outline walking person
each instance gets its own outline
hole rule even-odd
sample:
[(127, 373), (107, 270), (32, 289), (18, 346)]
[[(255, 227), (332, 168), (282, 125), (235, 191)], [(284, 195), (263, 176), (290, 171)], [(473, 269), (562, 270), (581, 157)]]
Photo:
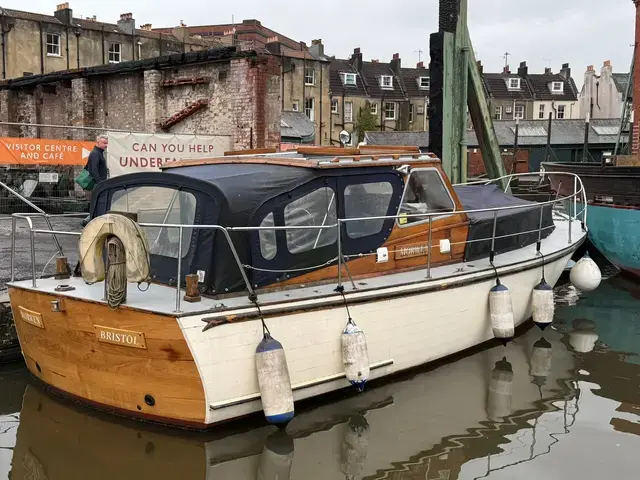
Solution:
[[(86, 191), (92, 191), (96, 185), (108, 178), (108, 172), (104, 152), (108, 145), (108, 139), (106, 135), (99, 135), (96, 139), (96, 144), (90, 153), (86, 164), (83, 170), (75, 181)], [(82, 225), (86, 226), (90, 219), (90, 214), (83, 220)]]

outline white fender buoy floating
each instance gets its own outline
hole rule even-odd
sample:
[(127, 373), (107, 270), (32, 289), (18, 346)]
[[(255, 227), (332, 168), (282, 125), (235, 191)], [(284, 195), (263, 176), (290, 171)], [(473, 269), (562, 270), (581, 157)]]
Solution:
[(294, 408), (293, 395), (285, 353), (281, 343), (271, 337), (269, 333), (265, 332), (263, 339), (257, 346), (255, 358), (257, 375), (263, 410), (267, 421), (281, 428), (285, 428), (294, 416)]
[(510, 291), (507, 287), (501, 284), (498, 278), (497, 283), (490, 291), (489, 296), (489, 305), (492, 329), (495, 337), (501, 340), (504, 346), (515, 337), (515, 327), (512, 302)]
[(364, 390), (365, 383), (368, 381), (370, 373), (370, 366), (367, 345), (365, 335), (361, 328), (350, 318), (349, 319), (341, 336), (342, 356), (346, 379), (360, 392)]
[(492, 371), (488, 392), (487, 405), (487, 413), (490, 420), (495, 421), (499, 421), (511, 414), (511, 410), (513, 383), (513, 369), (511, 365), (504, 356), (500, 361), (496, 362), (494, 369)]
[(547, 283), (543, 277), (540, 283), (535, 286), (532, 292), (532, 315), (534, 323), (541, 329), (543, 330), (552, 323), (554, 315), (554, 297), (553, 288)]
[(294, 441), (284, 430), (277, 430), (266, 438), (264, 447), (259, 460), (257, 478), (261, 480), (287, 480), (291, 478), (292, 463), (294, 455)]
[(570, 274), (570, 282), (578, 289), (585, 292), (593, 291), (599, 286), (602, 279), (602, 275), (600, 270), (596, 263), (591, 259), (587, 252), (571, 269)]
[(552, 351), (552, 345), (542, 336), (538, 341), (534, 343), (531, 354), (530, 363), (530, 374), (533, 378), (533, 383), (538, 386), (540, 393), (542, 387), (546, 382), (546, 380), (551, 371)]
[(361, 476), (364, 469), (369, 441), (369, 433), (370, 427), (366, 419), (363, 415), (358, 414), (349, 419), (343, 439), (341, 451), (341, 471), (349, 479)]

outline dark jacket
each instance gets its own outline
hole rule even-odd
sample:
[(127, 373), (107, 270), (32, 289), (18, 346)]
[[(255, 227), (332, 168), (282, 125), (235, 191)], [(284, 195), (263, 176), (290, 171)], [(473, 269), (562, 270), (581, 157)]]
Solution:
[(104, 150), (96, 146), (95, 146), (89, 155), (86, 167), (85, 167), (91, 175), (97, 184), (107, 179), (107, 169), (106, 162), (104, 156)]

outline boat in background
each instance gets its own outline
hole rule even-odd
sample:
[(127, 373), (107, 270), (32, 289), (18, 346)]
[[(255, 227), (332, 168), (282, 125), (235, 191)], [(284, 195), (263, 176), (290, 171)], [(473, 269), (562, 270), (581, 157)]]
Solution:
[[(638, 158), (617, 156), (605, 159), (602, 163), (558, 163), (546, 162), (541, 165), (543, 172), (555, 174), (549, 176), (552, 190), (555, 194), (563, 196), (574, 188), (575, 178), (571, 175), (578, 175), (585, 187), (587, 195), (587, 220), (588, 238), (598, 251), (611, 263), (621, 270), (640, 278), (640, 162)], [(579, 211), (586, 207), (579, 199), (574, 205), (567, 203), (566, 207), (568, 211), (575, 208)]]
[[(101, 409), (146, 420), (199, 429), (262, 411), (269, 422), (282, 426), (291, 421), (296, 401), (355, 386), (447, 357), (496, 338), (507, 344), (517, 327), (532, 317), (543, 328), (553, 321), (553, 287), (586, 235), (582, 213), (553, 209), (563, 201), (587, 198), (577, 176), (570, 196), (538, 204), (513, 197), (490, 183), (452, 186), (438, 158), (410, 147), (394, 148), (369, 146), (356, 149), (305, 147), (287, 153), (238, 155), (170, 163), (160, 172), (123, 175), (100, 183), (92, 195), (91, 220), (81, 232), (57, 232), (79, 236), (80, 275), (71, 275), (59, 257), (57, 276), (50, 278), (33, 279), (9, 283), (9, 294), (23, 353), (29, 371), (53, 389)], [(30, 224), (32, 259), (36, 235), (52, 234), (52, 230), (37, 230)], [(573, 270), (584, 272), (585, 262), (579, 262)]]

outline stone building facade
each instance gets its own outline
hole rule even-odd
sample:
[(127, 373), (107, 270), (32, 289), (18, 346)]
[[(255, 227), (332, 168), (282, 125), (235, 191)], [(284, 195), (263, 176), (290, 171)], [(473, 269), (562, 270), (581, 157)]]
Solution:
[(367, 108), (375, 118), (375, 129), (382, 131), (428, 131), (427, 107), (430, 84), (429, 72), (421, 61), (415, 68), (402, 68), (400, 56), (396, 53), (390, 63), (384, 63), (377, 60), (364, 61), (360, 49), (356, 48), (350, 58), (346, 60), (332, 58), (330, 75), (331, 117), (331, 136), (332, 144), (339, 144), (339, 135), (342, 130), (352, 133), (352, 145), (356, 145), (360, 139), (356, 136), (358, 112)]
[(231, 135), (234, 150), (250, 148), (277, 147), (280, 142), (280, 120), (281, 108), (280, 63), (278, 57), (252, 52), (237, 52), (234, 46), (154, 59), (26, 77), (0, 82), (0, 121), (46, 125), (69, 125), (93, 128), (89, 130), (26, 126), (0, 125), (0, 136), (56, 138), (61, 139), (91, 140), (98, 134), (112, 129), (139, 132), (150, 132)]
[(123, 62), (206, 49), (221, 44), (217, 39), (205, 39), (189, 36), (185, 28), (178, 27), (167, 33), (152, 31), (150, 23), (136, 29), (136, 22), (131, 13), (123, 13), (115, 24), (100, 22), (94, 18), (75, 18), (68, 2), (58, 5), (53, 15), (47, 15), (36, 13), (0, 8), (0, 21), (2, 80), (25, 76), (106, 64)]

